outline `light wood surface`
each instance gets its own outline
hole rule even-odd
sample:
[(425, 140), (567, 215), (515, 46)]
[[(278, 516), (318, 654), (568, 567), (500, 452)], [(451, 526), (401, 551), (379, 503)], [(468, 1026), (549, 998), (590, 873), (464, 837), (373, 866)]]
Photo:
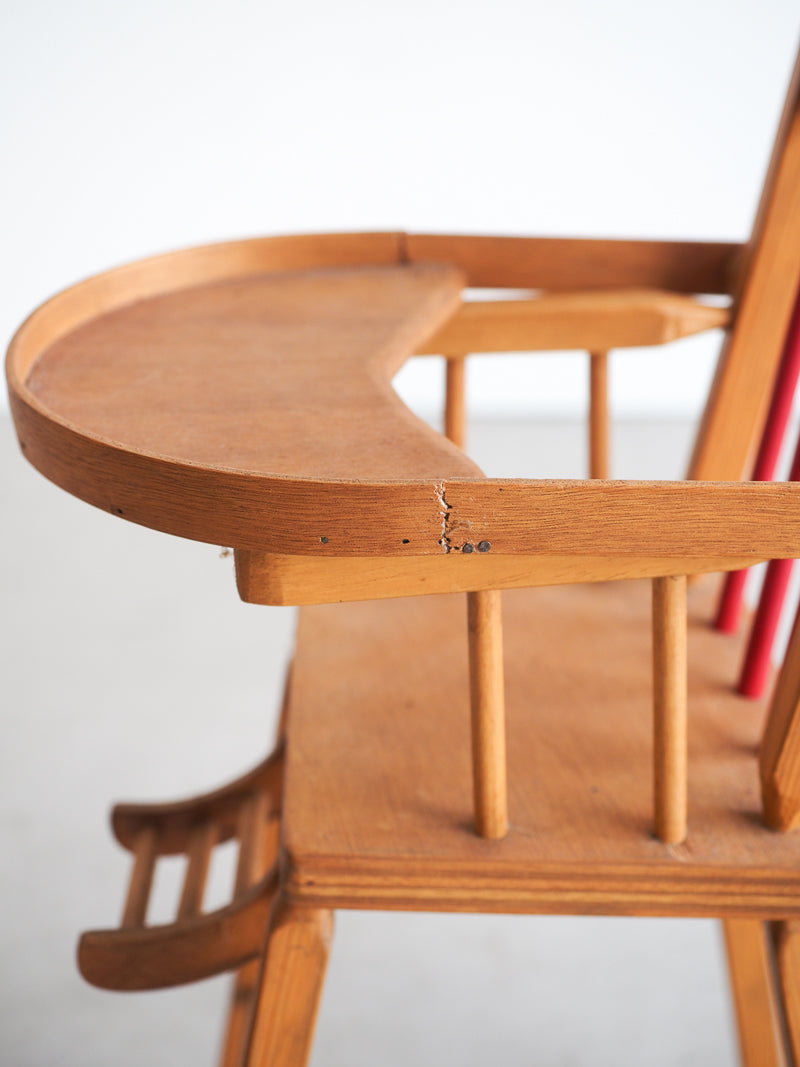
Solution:
[(689, 591), (689, 834), (684, 845), (666, 845), (652, 836), (652, 679), (650, 663), (650, 596), (647, 582), (513, 591), (503, 595), (510, 830), (504, 840), (489, 842), (472, 833), (467, 657), (461, 597), (422, 598), (302, 609), (289, 715), (290, 738), (285, 805), (289, 894), (296, 903), (316, 906), (577, 913), (778, 917), (800, 914), (800, 841), (763, 827), (756, 757), (764, 708), (730, 692), (742, 643), (709, 628), (714, 590), (699, 586)]
[(653, 683), (654, 705), (654, 819), (656, 836), (667, 844), (677, 844), (685, 840), (687, 829), (687, 657), (686, 576), (672, 576), (653, 579)]
[(743, 1067), (785, 1067), (780, 1029), (779, 998), (776, 994), (775, 979), (771, 947), (767, 924), (754, 920), (729, 920), (723, 922), (726, 950), (737, 1024), (741, 1057)]

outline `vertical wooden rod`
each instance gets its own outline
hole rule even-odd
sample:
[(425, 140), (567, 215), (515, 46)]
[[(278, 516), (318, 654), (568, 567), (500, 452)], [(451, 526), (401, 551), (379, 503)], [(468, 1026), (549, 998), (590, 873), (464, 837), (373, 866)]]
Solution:
[(501, 596), (498, 589), (467, 593), (468, 619), (474, 803), (476, 832), (488, 838), (502, 838), (508, 830), (507, 805), (505, 722)]
[(123, 928), (139, 927), (144, 924), (151, 890), (158, 848), (158, 832), (155, 827), (150, 826), (144, 828), (138, 835), (135, 846), (134, 864), (121, 924)]
[(687, 672), (686, 631), (686, 576), (653, 578), (653, 677), (654, 699), (654, 784), (655, 834), (666, 843), (679, 843), (685, 839), (687, 830)]
[(212, 851), (216, 843), (217, 830), (212, 822), (199, 824), (191, 833), (185, 877), (176, 919), (181, 920), (199, 913), (202, 909), (203, 897), (209, 869)]
[(460, 448), (464, 450), (466, 438), (466, 425), (465, 402), (466, 356), (461, 356), (446, 358), (445, 435)]
[(608, 354), (604, 352), (590, 353), (590, 394), (589, 417), (589, 457), (590, 479), (607, 479), (609, 475), (609, 457), (610, 453), (609, 438), (608, 379)]

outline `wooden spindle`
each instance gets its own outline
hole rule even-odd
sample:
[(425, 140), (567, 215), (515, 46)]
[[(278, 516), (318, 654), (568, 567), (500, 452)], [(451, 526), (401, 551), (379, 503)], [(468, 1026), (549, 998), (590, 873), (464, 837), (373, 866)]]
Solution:
[(508, 827), (507, 808), (505, 723), (501, 595), (498, 590), (468, 592), (468, 618), (474, 805), (476, 832), (485, 838), (500, 838), (505, 836)]
[(466, 374), (466, 357), (462, 356), (446, 358), (445, 435), (462, 450), (465, 446), (466, 432), (465, 386)]
[(654, 700), (654, 799), (656, 836), (666, 843), (679, 843), (685, 839), (687, 828), (687, 695), (686, 576), (653, 578), (653, 678)]
[(158, 851), (158, 830), (153, 826), (146, 826), (138, 835), (134, 851), (134, 863), (121, 924), (123, 928), (140, 927), (144, 925)]
[(212, 822), (198, 824), (191, 833), (187, 854), (188, 859), (182, 892), (177, 915), (178, 921), (197, 914), (202, 910), (203, 897), (210, 864), (211, 854), (216, 843), (217, 831)]
[(589, 416), (589, 459), (590, 479), (607, 479), (609, 475), (610, 436), (608, 398), (608, 354), (604, 352), (590, 353), (590, 393)]

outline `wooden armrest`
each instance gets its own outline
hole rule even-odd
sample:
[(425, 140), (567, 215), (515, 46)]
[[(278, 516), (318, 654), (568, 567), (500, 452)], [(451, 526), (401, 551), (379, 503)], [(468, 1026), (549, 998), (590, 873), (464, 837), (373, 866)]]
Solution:
[(463, 303), (452, 318), (418, 349), (418, 354), (457, 354), (461, 353), (584, 349), (590, 351), (607, 351), (615, 348), (658, 345), (709, 329), (727, 327), (731, 317), (729, 308), (705, 304), (692, 297), (660, 290), (626, 290), (548, 293), (538, 297), (519, 300), (475, 301)]
[[(649, 577), (736, 570), (772, 558), (800, 557), (800, 485), (795, 483), (744, 483), (485, 480), (481, 481), (453, 480), (440, 485), (441, 536), (427, 554), (403, 558), (387, 544), (387, 553), (296, 555), (236, 550), (237, 583), (241, 597), (251, 603), (300, 604)], [(388, 493), (384, 507), (392, 507)]]

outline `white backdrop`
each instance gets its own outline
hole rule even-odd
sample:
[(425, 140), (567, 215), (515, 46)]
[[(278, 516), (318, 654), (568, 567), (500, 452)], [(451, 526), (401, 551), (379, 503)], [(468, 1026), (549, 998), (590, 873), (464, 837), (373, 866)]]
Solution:
[[(4, 0), (0, 8), (2, 255), (0, 259), (0, 332), (7, 338), (30, 309), (57, 289), (120, 262), (181, 246), (256, 234), (363, 228), (569, 235), (742, 239), (747, 236), (800, 29), (796, 0), (671, 0), (670, 5), (623, 1), (406, 0), (402, 5), (357, 0), (288, 2), (140, 0), (135, 4), (86, 0)], [(719, 340), (713, 337), (684, 341), (661, 352), (620, 354), (614, 359), (614, 408), (624, 414), (690, 415), (699, 405)], [(584, 404), (584, 367), (576, 357), (505, 358), (489, 377), (484, 359), (471, 376), (473, 408), (486, 415), (504, 410), (573, 415)], [(422, 408), (438, 386), (438, 367), (404, 370), (401, 389)]]

